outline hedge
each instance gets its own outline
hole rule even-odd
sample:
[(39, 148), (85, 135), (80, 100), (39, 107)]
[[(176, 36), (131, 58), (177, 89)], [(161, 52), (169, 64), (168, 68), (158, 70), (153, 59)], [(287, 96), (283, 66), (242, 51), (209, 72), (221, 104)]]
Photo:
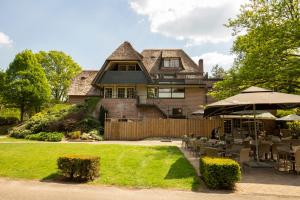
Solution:
[(235, 161), (231, 159), (223, 158), (219, 158), (203, 157), (205, 158), (200, 158), (200, 172), (202, 176), (202, 178), (207, 186), (212, 189), (233, 189), (235, 185), (236, 182), (240, 180), (241, 176), (241, 172), (239, 164)]
[(94, 156), (73, 155), (64, 155), (66, 156), (59, 157), (57, 161), (58, 168), (59, 170), (59, 174), (70, 180), (82, 182), (83, 181), (91, 181), (98, 177), (99, 177), (99, 175), (100, 157)]
[(33, 140), (44, 141), (57, 142), (61, 141), (64, 136), (64, 134), (63, 133), (55, 132), (39, 132), (41, 133), (27, 135), (25, 138), (26, 139)]

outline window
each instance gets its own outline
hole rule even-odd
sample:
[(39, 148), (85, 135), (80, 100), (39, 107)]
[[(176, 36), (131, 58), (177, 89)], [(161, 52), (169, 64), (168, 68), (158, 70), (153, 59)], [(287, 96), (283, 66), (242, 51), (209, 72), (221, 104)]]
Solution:
[(107, 98), (112, 98), (112, 90), (113, 92), (112, 88), (105, 88), (104, 91), (104, 97)]
[(147, 97), (150, 98), (157, 98), (158, 96), (158, 88), (152, 87), (153, 88), (148, 88), (147, 91)]
[(167, 75), (163, 75), (163, 78), (166, 79), (175, 79), (175, 75), (169, 74)]
[(120, 64), (122, 65), (118, 65), (118, 71), (136, 71), (137, 70), (136, 65), (132, 64)]
[(178, 68), (180, 63), (179, 60), (179, 58), (164, 58), (163, 65), (163, 67), (169, 67)]
[(119, 65), (118, 67), (118, 71), (126, 71), (126, 65)]
[(175, 115), (182, 115), (182, 111), (183, 113), (182, 108), (173, 108), (172, 110), (172, 114)]
[(127, 88), (127, 98), (134, 98), (135, 96), (134, 88)]
[(183, 88), (172, 88), (172, 98), (184, 98), (185, 96), (185, 89)]
[(171, 88), (159, 88), (159, 98), (171, 98), (172, 96), (172, 92)]
[(117, 97), (120, 98), (125, 98), (125, 88), (117, 88)]
[(127, 68), (128, 71), (136, 71), (136, 66), (134, 65), (128, 65)]

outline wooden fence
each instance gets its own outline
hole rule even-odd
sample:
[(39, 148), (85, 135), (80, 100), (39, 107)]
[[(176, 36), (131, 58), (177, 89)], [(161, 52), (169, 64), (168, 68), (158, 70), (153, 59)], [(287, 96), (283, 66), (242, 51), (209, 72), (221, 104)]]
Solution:
[(196, 136), (207, 136), (209, 137), (213, 128), (220, 127), (219, 131), (223, 133), (224, 127), (223, 120), (219, 119), (155, 119), (146, 119), (138, 121), (126, 121), (128, 122), (120, 121), (106, 120), (105, 123), (104, 136), (106, 140), (138, 140), (147, 138), (152, 137), (181, 137), (186, 134), (188, 135), (193, 134)]

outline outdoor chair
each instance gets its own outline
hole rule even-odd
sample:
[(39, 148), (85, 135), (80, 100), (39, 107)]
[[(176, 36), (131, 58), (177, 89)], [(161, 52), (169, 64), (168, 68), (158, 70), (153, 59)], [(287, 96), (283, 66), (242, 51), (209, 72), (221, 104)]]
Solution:
[(203, 149), (204, 153), (204, 155), (210, 157), (220, 157), (220, 156), (217, 149), (216, 148), (208, 147), (204, 147), (204, 151)]
[(250, 148), (250, 141), (243, 141), (243, 143), (242, 143), (244, 148)]
[(289, 171), (291, 169), (291, 165), (293, 160), (291, 159), (291, 155), (289, 153), (290, 147), (286, 144), (284, 145), (278, 145), (276, 148), (276, 152), (277, 156), (275, 168), (280, 171)]
[(187, 135), (184, 135), (182, 139), (182, 146), (183, 148), (187, 148), (188, 141), (189, 139)]
[(300, 149), (297, 149), (296, 153), (295, 151), (295, 159), (294, 163), (295, 171), (298, 173), (300, 173)]
[(272, 143), (271, 152), (271, 159), (276, 160), (277, 160), (278, 151), (278, 147), (287, 146), (288, 147), (286, 144), (282, 143), (274, 143), (273, 145)]
[(271, 158), (271, 145), (268, 143), (261, 143), (258, 148), (259, 150), (259, 156), (260, 160), (262, 158), (265, 160), (267, 160)]
[(241, 149), (243, 148), (243, 145), (233, 144), (231, 144), (226, 147), (225, 155), (229, 157), (238, 157)]
[(250, 161), (250, 155), (251, 149), (249, 148), (242, 148), (240, 151), (239, 155), (238, 155), (237, 159), (235, 159), (240, 165), (242, 170), (244, 171), (244, 164)]

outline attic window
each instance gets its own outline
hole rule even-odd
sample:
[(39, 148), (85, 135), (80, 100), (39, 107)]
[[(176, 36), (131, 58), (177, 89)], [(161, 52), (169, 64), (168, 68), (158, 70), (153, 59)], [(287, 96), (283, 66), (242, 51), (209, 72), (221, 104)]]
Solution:
[(82, 75), (81, 80), (85, 80), (87, 78), (83, 76)]
[(179, 64), (180, 64), (179, 58), (164, 58), (163, 61), (163, 67), (179, 68)]

